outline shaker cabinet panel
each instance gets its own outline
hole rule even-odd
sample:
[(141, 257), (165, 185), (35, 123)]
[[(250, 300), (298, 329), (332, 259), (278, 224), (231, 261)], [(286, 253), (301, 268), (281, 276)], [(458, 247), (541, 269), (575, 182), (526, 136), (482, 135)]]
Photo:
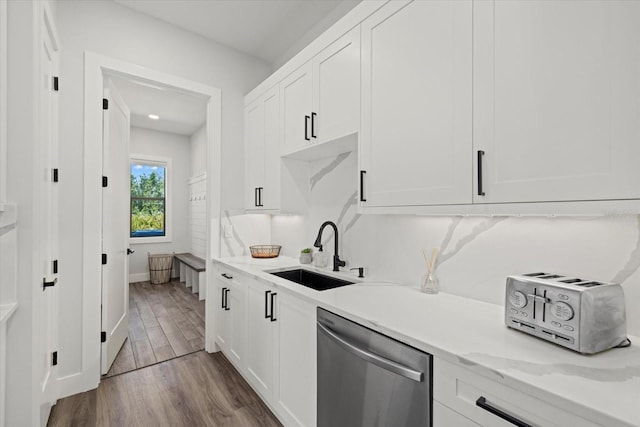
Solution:
[(365, 171), (361, 206), (370, 207), (471, 203), (472, 97), (472, 5), (470, 1), (394, 1), (388, 3), (362, 23), (362, 108), (360, 154), (360, 168)]
[[(523, 2), (476, 2), (474, 6), (474, 150), (474, 188), (474, 203), (564, 201), (640, 198), (640, 170), (637, 166), (640, 158), (640, 85), (637, 66), (640, 62), (638, 43), (640, 36), (640, 3), (623, 1), (566, 1), (552, 2), (540, 0)], [(484, 196), (478, 194), (478, 183), (483, 187)], [(477, 150), (484, 150), (484, 156), (476, 158)], [(483, 163), (479, 175), (477, 161)]]
[(297, 70), (280, 82), (281, 116), (281, 128), (282, 132), (281, 145), (281, 153), (285, 154), (296, 151), (303, 148), (311, 142), (312, 135), (311, 128), (312, 94), (312, 64), (309, 62)]
[(360, 114), (360, 27), (358, 26), (319, 53), (313, 60), (313, 112), (313, 135), (317, 137), (317, 142), (321, 143), (357, 132), (359, 128)]
[(245, 176), (245, 209), (253, 211), (276, 210), (280, 208), (280, 155), (279, 151), (280, 125), (280, 111), (278, 86), (276, 86), (250, 105), (245, 108), (245, 141), (244, 146), (245, 154), (244, 158)]
[(274, 371), (276, 350), (275, 343), (275, 332), (277, 325), (269, 317), (272, 307), (273, 300), (270, 295), (274, 293), (273, 288), (254, 280), (249, 279), (248, 289), (247, 334), (247, 347), (246, 366), (248, 379), (252, 386), (265, 398), (269, 398), (273, 394)]

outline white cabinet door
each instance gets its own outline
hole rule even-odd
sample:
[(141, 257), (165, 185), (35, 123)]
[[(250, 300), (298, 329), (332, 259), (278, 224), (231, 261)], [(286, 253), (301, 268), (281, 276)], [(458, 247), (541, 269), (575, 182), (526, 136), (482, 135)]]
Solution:
[(275, 405), (285, 425), (298, 426), (316, 426), (316, 346), (316, 312), (314, 306), (283, 292), (279, 292), (276, 297), (276, 309), (274, 315), (278, 324), (277, 335), (277, 347), (279, 351), (276, 370), (277, 375)]
[(312, 140), (320, 143), (331, 140), (357, 132), (359, 128), (360, 114), (360, 27), (358, 26), (326, 48), (313, 59), (313, 85)]
[(233, 280), (227, 293), (226, 302), (226, 309), (230, 325), (228, 341), (229, 348), (228, 353), (229, 359), (241, 370), (244, 363), (246, 330), (246, 321), (245, 317), (246, 311), (246, 285), (244, 282)]
[(478, 181), (474, 186), (474, 202), (481, 203), (623, 199), (640, 198), (640, 167), (640, 88), (637, 65), (640, 61), (638, 42), (640, 38), (640, 2), (618, 1), (539, 1), (522, 1), (477, 2), (474, 7), (474, 160), (477, 178), (477, 150), (484, 151), (482, 171), (483, 196), (478, 195)]
[(245, 142), (244, 146), (245, 154), (245, 209), (253, 211), (276, 210), (280, 208), (280, 150), (279, 146), (280, 128), (280, 110), (278, 85), (270, 90), (257, 100), (245, 108)]
[(280, 82), (281, 118), (281, 128), (282, 132), (281, 149), (281, 154), (287, 154), (298, 150), (311, 143), (312, 79), (312, 64), (310, 61)]
[(433, 400), (433, 427), (478, 427), (480, 425), (470, 420), (462, 415), (443, 405), (440, 402)]
[(230, 324), (228, 312), (225, 308), (226, 293), (229, 288), (229, 284), (215, 277), (216, 300), (219, 301), (215, 308), (216, 331), (215, 338), (216, 343), (225, 353), (228, 352), (230, 331)]
[(248, 294), (247, 329), (247, 346), (246, 361), (247, 379), (254, 389), (268, 400), (273, 394), (274, 371), (276, 350), (275, 341), (275, 330), (277, 323), (271, 319), (271, 306), (274, 299), (270, 296), (274, 293), (272, 287), (254, 280), (249, 280), (247, 290)]
[(360, 154), (361, 169), (366, 171), (362, 206), (391, 206), (457, 204), (471, 203), (472, 95), (472, 6), (470, 1), (394, 1), (388, 3), (362, 23), (362, 112)]

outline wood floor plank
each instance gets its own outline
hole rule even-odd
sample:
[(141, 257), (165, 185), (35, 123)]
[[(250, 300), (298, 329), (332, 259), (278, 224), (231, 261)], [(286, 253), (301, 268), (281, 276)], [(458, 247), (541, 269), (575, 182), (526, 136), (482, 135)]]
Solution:
[(152, 347), (155, 349), (157, 347), (162, 347), (170, 344), (164, 332), (160, 326), (151, 328), (147, 328), (147, 334)]
[(132, 344), (133, 352), (136, 363), (137, 368), (143, 367), (157, 362), (154, 352), (149, 340), (143, 340), (139, 341), (133, 341)]
[[(167, 345), (159, 347), (154, 347), (153, 349), (157, 362), (161, 362), (177, 357), (173, 349), (169, 343)], [(197, 348), (196, 350), (200, 350), (203, 348)]]
[(180, 332), (177, 333), (167, 334), (167, 338), (176, 355), (179, 356), (187, 354), (192, 352), (193, 350), (189, 343)]
[(114, 362), (112, 366), (108, 372), (105, 376), (107, 377), (130, 371), (136, 369), (136, 364), (130, 340), (126, 339), (124, 344)]

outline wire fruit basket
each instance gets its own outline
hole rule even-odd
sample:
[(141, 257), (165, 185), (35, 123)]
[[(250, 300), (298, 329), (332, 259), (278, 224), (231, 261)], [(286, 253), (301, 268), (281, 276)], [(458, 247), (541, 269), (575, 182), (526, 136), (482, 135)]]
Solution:
[(281, 246), (279, 245), (256, 245), (250, 246), (251, 256), (254, 258), (273, 258), (278, 257), (280, 252)]

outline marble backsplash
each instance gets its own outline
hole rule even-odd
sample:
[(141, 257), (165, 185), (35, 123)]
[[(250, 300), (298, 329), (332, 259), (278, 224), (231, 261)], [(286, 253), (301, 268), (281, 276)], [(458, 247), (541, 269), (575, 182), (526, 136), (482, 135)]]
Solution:
[[(248, 245), (269, 242), (283, 245), (282, 255), (297, 257), (300, 249), (312, 246), (320, 226), (326, 220), (335, 221), (339, 230), (339, 254), (347, 263), (347, 268), (364, 267), (368, 280), (389, 281), (417, 287), (425, 270), (422, 249), (429, 253), (434, 246), (441, 250), (436, 269), (442, 291), (499, 305), (503, 304), (506, 275), (540, 271), (575, 276), (589, 279), (622, 283), (625, 293), (627, 313), (627, 328), (630, 335), (640, 336), (640, 215), (600, 217), (491, 217), (469, 216), (442, 217), (401, 215), (361, 215), (357, 213), (356, 153), (346, 153), (335, 157), (310, 163), (309, 180), (311, 200), (308, 214), (301, 216), (223, 214), (223, 224), (234, 224), (234, 238), (223, 239), (222, 249), (223, 256), (248, 254)], [(323, 237), (324, 248), (332, 256), (334, 246), (331, 228), (326, 228)]]

